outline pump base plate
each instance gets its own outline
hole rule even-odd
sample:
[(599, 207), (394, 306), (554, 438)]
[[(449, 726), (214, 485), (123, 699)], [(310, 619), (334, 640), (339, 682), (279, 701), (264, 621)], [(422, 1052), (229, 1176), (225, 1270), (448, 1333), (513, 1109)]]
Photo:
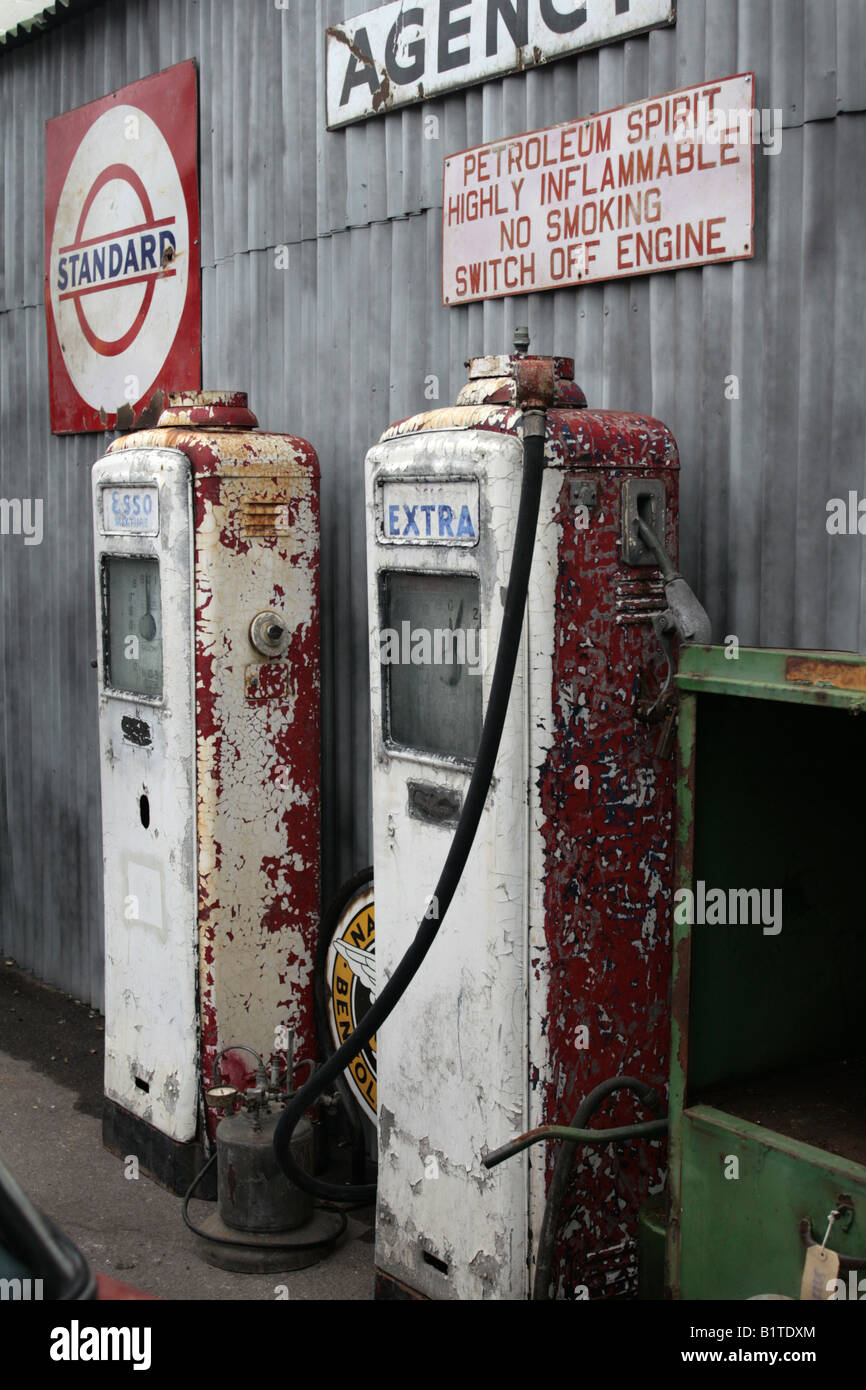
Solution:
[[(177, 1195), (183, 1195), (202, 1168), (205, 1160), (202, 1144), (197, 1141), (183, 1143), (169, 1137), (107, 1097), (104, 1097), (102, 1134), (104, 1147), (119, 1157), (136, 1156), (141, 1171), (165, 1188)], [(213, 1199), (216, 1195), (216, 1173), (215, 1168), (197, 1189), (197, 1196), (204, 1199)]]
[[(227, 1226), (216, 1210), (198, 1225), (203, 1237), (196, 1237), (197, 1254), (210, 1265), (230, 1272), (249, 1273), (290, 1272), (306, 1268), (319, 1262), (332, 1252), (333, 1245), (326, 1243), (312, 1250), (303, 1247), (317, 1241), (335, 1241), (342, 1221), (337, 1213), (317, 1209), (308, 1223), (292, 1231), (268, 1233), (254, 1233), (242, 1232)], [(205, 1236), (233, 1242), (234, 1246), (213, 1243)], [(297, 1250), (274, 1247), (291, 1247), (297, 1241)]]
[(421, 1293), (407, 1285), (393, 1276), (383, 1271), (377, 1267), (375, 1273), (375, 1290), (374, 1297), (376, 1301), (428, 1301), (428, 1295)]

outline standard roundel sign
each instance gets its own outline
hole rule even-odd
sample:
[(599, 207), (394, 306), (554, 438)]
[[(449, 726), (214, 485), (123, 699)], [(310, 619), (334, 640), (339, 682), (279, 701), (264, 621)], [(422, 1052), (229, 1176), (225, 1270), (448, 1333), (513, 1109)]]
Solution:
[(47, 123), (46, 236), (45, 293), (51, 385), (51, 425), (59, 433), (135, 426), (157, 391), (196, 389), (200, 384), (200, 274), (197, 172), (197, 91), (194, 65), (188, 61)]

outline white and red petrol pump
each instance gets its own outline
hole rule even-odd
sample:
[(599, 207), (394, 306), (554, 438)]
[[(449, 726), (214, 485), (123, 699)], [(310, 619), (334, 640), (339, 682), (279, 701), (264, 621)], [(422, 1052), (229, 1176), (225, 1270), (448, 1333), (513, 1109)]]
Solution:
[[(105, 1143), (120, 1154), (137, 1153), (143, 1166), (176, 1191), (187, 1187), (200, 1167), (207, 1112), (204, 1096), (218, 1051), (242, 1043), (273, 1064), (292, 1029), (298, 1055), (313, 1056), (312, 965), (319, 915), (319, 529), (317, 456), (309, 444), (295, 436), (259, 432), (243, 392), (173, 395), (156, 428), (119, 438), (93, 469), (106, 945)], [(239, 1052), (222, 1060), (222, 1076), (242, 1089), (254, 1070)]]
[[(677, 551), (678, 457), (674, 437), (659, 421), (631, 413), (588, 410), (569, 361), (516, 354), (475, 359), (456, 408), (439, 409), (392, 426), (368, 456), (367, 487), (377, 973), (380, 993), (409, 946), (467, 799), (503, 621), (530, 417), (522, 408), (548, 376), (547, 410), (530, 412), (544, 442), (540, 505), (521, 642), (495, 768), (462, 878), (425, 964), (377, 1033), (379, 1152), (376, 1257), (380, 1295), (466, 1299), (529, 1297), (546, 1196), (545, 1149), (532, 1149), (488, 1172), (482, 1157), (531, 1127), (572, 1121), (579, 1102), (600, 1083), (626, 1073), (664, 1094), (667, 1068), (674, 799), (671, 646), (657, 635), (673, 625)], [(664, 1180), (663, 1139), (579, 1152), (556, 1241), (551, 1277), (564, 1297), (607, 1297), (634, 1289), (637, 1208)], [(647, 1119), (631, 1089), (607, 1104), (604, 1125)]]

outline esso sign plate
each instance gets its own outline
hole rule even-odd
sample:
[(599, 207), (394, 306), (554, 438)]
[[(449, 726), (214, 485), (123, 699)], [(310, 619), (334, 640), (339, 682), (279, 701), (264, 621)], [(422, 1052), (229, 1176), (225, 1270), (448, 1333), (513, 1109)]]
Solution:
[(124, 486), (109, 484), (100, 488), (101, 531), (105, 535), (134, 534), (153, 536), (159, 535), (159, 516), (158, 487), (148, 485), (138, 485)]
[(197, 84), (194, 64), (188, 61), (47, 122), (45, 291), (51, 394), (51, 427), (56, 434), (139, 425), (156, 392), (200, 388), (200, 269), (197, 167)]

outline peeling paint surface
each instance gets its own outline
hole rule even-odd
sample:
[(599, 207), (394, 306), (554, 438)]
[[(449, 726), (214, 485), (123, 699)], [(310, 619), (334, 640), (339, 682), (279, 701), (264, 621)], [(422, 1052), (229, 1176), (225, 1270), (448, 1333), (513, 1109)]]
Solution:
[[(511, 1232), (525, 1232), (526, 1157), (488, 1174), (480, 1157), (499, 1135), (519, 1129), (525, 1117), (525, 1009), (526, 945), (524, 892), (526, 849), (523, 678), (517, 674), (497, 774), (464, 876), (432, 951), (403, 1000), (377, 1034), (377, 1083), (380, 1108), (379, 1203), (395, 1220), (377, 1222), (377, 1266), (436, 1299), (523, 1298), (526, 1275), (519, 1245), (510, 1253)], [(379, 568), (416, 571), (428, 565), (481, 576), (481, 629), (489, 634), (481, 676), (483, 695), (489, 694), (520, 485), (521, 444), (514, 436), (473, 429), (417, 434), (377, 446), (368, 456), (368, 516), (377, 971), (384, 982), (413, 937), (450, 845), (454, 827), (431, 826), (409, 816), (407, 782), (423, 771), (423, 781), (465, 795), (470, 772), (445, 760), (399, 752), (387, 744), (382, 722), (383, 687), (378, 638)], [(380, 478), (446, 478), (455, 471), (480, 481), (480, 542), (474, 549), (378, 548), (375, 510)], [(448, 1266), (447, 1275), (428, 1256)]]
[[(634, 718), (638, 699), (659, 692), (667, 667), (648, 618), (662, 603), (658, 569), (625, 567), (620, 556), (622, 484), (627, 478), (660, 477), (665, 485), (667, 549), (676, 561), (678, 459), (674, 440), (662, 424), (639, 415), (564, 407), (549, 411), (545, 475), (523, 640), (493, 784), (460, 887), (423, 970), (379, 1035), (380, 1182), (377, 1267), (434, 1298), (527, 1298), (549, 1174), (544, 1149), (528, 1150), (487, 1175), (479, 1158), (526, 1128), (548, 1122), (569, 1123), (582, 1097), (601, 1080), (626, 1070), (665, 1090), (667, 1068), (674, 771), (654, 751), (659, 729)], [(469, 775), (441, 760), (388, 746), (378, 642), (379, 567), (479, 573), (487, 666), (482, 679), (487, 702), (510, 562), (522, 467), (519, 412), (504, 404), (477, 403), (424, 413), (391, 428), (368, 456), (368, 571), (370, 591), (377, 964), (386, 979), (409, 943), (440, 871), (452, 834), (410, 820), (405, 783), (422, 768), (425, 781), (465, 791)], [(579, 1284), (599, 1298), (632, 1291), (638, 1202), (662, 1183), (664, 1154), (659, 1142), (580, 1154), (557, 1237), (558, 1296), (572, 1299)], [(377, 545), (376, 492), (381, 477), (446, 477), (478, 474), (481, 490), (481, 536), (476, 551), (384, 550)], [(624, 1123), (644, 1117), (629, 1097), (609, 1102), (596, 1124)], [(585, 517), (574, 504), (583, 495), (593, 499)]]
[[(275, 1030), (294, 1028), (297, 1059), (313, 1057), (312, 963), (319, 916), (320, 833), (319, 540), (318, 462), (305, 440), (247, 430), (162, 428), (129, 438), (139, 447), (170, 447), (188, 456), (192, 470), (195, 535), (194, 674), (195, 711), (195, 801), (188, 809), (197, 829), (198, 861), (197, 943), (202, 1073), (209, 1083), (217, 1051), (236, 1043), (253, 1047), (268, 1060), (275, 1054)], [(251, 643), (250, 624), (265, 609), (279, 615), (288, 630), (288, 648), (280, 657), (262, 656)], [(249, 1059), (237, 1053), (223, 1062), (224, 1073), (240, 1087), (250, 1079)]]
[[(192, 605), (191, 468), (183, 452), (165, 447), (138, 449), (132, 443), (124, 453), (113, 452), (93, 467), (93, 484), (96, 544), (97, 633), (101, 631), (102, 554), (147, 558), (155, 554), (155, 541), (144, 537), (100, 535), (99, 491), (104, 484), (133, 485), (156, 482), (161, 530), (161, 596), (163, 616), (171, 613), (174, 621), (163, 624), (163, 698), (158, 704), (107, 692), (104, 643), (98, 642), (99, 710), (106, 950), (105, 1090), (107, 1097), (180, 1143), (195, 1138), (199, 1100), (198, 1074), (196, 882), (194, 715), (192, 675)], [(149, 826), (142, 825), (141, 797), (149, 798)], [(123, 720), (133, 719), (133, 738)]]
[[(662, 426), (638, 416), (582, 411), (578, 448), (584, 459), (565, 477), (554, 522), (559, 532), (555, 600), (556, 638), (551, 672), (552, 738), (546, 759), (536, 765), (543, 849), (538, 876), (544, 885), (545, 944), (536, 966), (546, 998), (536, 1024), (548, 1047), (548, 1074), (539, 1083), (543, 1103), (538, 1123), (570, 1124), (581, 1099), (603, 1080), (624, 1072), (638, 1077), (665, 1093), (667, 1078), (673, 861), (674, 762), (655, 756), (658, 727), (634, 718), (641, 692), (659, 693), (667, 665), (646, 614), (661, 607), (657, 570), (625, 567), (620, 557), (620, 503), (624, 477), (663, 477), (665, 484), (665, 547), (677, 563), (677, 457), (674, 442)], [(562, 1216), (555, 1269), (559, 1297), (573, 1298), (576, 1286), (587, 1286), (591, 1299), (634, 1293), (636, 1220), (639, 1204), (663, 1184), (665, 1157), (662, 1141), (579, 1151)], [(582, 479), (598, 483), (597, 507), (588, 528), (577, 526), (569, 491)], [(605, 1126), (646, 1119), (630, 1094), (608, 1101), (592, 1123)], [(555, 1145), (549, 1145), (548, 1166), (555, 1161)], [(560, 439), (573, 428), (564, 419)]]

